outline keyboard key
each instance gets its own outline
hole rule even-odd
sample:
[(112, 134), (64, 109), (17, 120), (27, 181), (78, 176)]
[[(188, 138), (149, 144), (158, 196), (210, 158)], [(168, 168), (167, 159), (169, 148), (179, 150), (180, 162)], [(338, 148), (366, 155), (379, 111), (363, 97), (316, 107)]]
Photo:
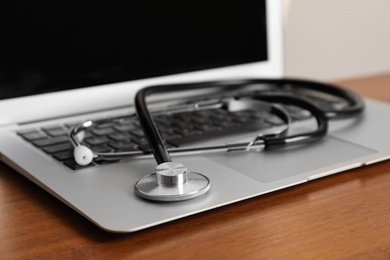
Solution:
[(69, 150), (73, 150), (73, 147), (71, 143), (63, 143), (65, 144), (60, 144), (51, 146), (47, 146), (42, 149), (44, 151), (49, 154), (53, 154), (55, 153), (64, 151)]
[(70, 168), (74, 170), (78, 170), (94, 166), (96, 166), (92, 163), (91, 163), (87, 165), (80, 165), (76, 163), (74, 159), (69, 160), (65, 161), (64, 160), (63, 164)]
[(138, 138), (132, 138), (131, 141), (132, 142), (139, 145), (147, 144), (148, 143), (146, 138), (142, 137)]
[(39, 132), (37, 129), (33, 128), (34, 129), (26, 129), (18, 131), (17, 130), (17, 134), (23, 136), (27, 134)]
[(43, 139), (36, 140), (31, 143), (35, 145), (36, 146), (41, 147), (53, 145), (63, 143), (69, 142), (69, 140), (67, 136), (59, 136), (59, 137)]
[(117, 124), (119, 125), (115, 125), (113, 128), (117, 131), (121, 132), (125, 132), (137, 129), (139, 127), (133, 124)]
[(113, 133), (108, 136), (109, 138), (115, 141), (122, 141), (131, 139), (133, 136), (132, 134), (128, 133)]
[(87, 138), (83, 141), (87, 144), (93, 146), (100, 145), (104, 144), (109, 143), (110, 139), (108, 137), (104, 136), (100, 136), (96, 137), (93, 137)]
[(198, 130), (191, 128), (178, 128), (180, 129), (175, 129), (175, 133), (176, 132), (179, 134), (183, 136), (187, 136), (199, 134), (203, 133), (199, 130)]
[(45, 133), (36, 131), (34, 132), (33, 132), (22, 135), (23, 138), (29, 141), (32, 141), (41, 139), (48, 138), (48, 137)]
[(113, 152), (113, 149), (108, 146), (107, 144), (103, 144), (103, 145), (94, 146), (90, 147), (93, 151), (93, 152), (100, 153), (104, 153)]
[(114, 143), (110, 143), (109, 146), (117, 150), (118, 151), (134, 151), (138, 150), (138, 146), (136, 144), (127, 142), (112, 142)]
[(68, 150), (64, 152), (60, 152), (52, 154), (52, 155), (56, 160), (63, 161), (69, 160), (74, 158), (73, 151), (74, 150)]
[(142, 129), (133, 129), (135, 130), (131, 130), (130, 133), (131, 133), (138, 137), (144, 137), (144, 133)]
[(51, 126), (47, 127), (44, 127), (41, 129), (49, 135), (53, 137), (61, 136), (66, 135), (68, 134), (68, 130), (65, 129), (60, 126)]

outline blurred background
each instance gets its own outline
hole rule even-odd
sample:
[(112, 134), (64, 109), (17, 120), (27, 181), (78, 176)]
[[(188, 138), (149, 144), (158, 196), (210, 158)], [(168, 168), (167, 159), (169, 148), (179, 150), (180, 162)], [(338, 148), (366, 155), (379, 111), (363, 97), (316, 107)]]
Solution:
[(330, 81), (390, 72), (390, 0), (284, 0), (285, 16), (285, 36), (286, 76), (299, 77), (321, 80)]

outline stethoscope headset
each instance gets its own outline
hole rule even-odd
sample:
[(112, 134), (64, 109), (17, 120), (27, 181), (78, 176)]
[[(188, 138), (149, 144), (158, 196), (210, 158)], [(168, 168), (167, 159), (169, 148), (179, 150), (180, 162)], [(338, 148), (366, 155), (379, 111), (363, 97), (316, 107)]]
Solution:
[[(133, 158), (137, 159), (154, 157), (157, 163), (156, 172), (146, 176), (135, 183), (134, 188), (137, 195), (143, 198), (158, 201), (180, 201), (197, 197), (207, 192), (210, 187), (210, 179), (199, 173), (187, 170), (185, 166), (172, 160), (170, 154), (181, 155), (212, 152), (248, 151), (257, 151), (280, 148), (288, 146), (299, 145), (317, 141), (324, 137), (327, 133), (329, 120), (355, 116), (363, 111), (364, 104), (361, 98), (352, 92), (333, 85), (310, 81), (291, 79), (249, 79), (251, 80), (206, 82), (196, 83), (151, 86), (139, 90), (135, 98), (135, 107), (140, 124), (151, 149), (150, 151), (136, 151), (105, 153), (94, 152), (82, 143), (84, 131), (106, 123), (120, 122), (123, 117), (84, 122), (74, 127), (69, 134), (69, 138), (74, 147), (74, 158), (79, 165), (87, 165), (94, 160), (120, 160)], [(161, 136), (153, 121), (152, 116), (147, 106), (146, 98), (151, 95), (187, 90), (199, 90), (213, 87), (223, 92), (237, 90), (242, 91), (245, 86), (264, 85), (271, 85), (276, 89), (287, 86), (298, 90), (313, 91), (341, 99), (347, 104), (342, 107), (320, 107), (308, 98), (296, 94), (280, 91), (255, 91), (249, 96), (239, 96), (225, 99), (220, 102), (201, 106), (197, 103), (191, 105), (191, 109), (206, 109), (218, 107), (222, 107), (231, 111), (246, 109), (269, 112), (283, 121), (285, 127), (279, 128), (275, 132), (259, 134), (252, 141), (193, 147), (176, 147), (167, 149)], [(287, 134), (291, 124), (291, 118), (288, 112), (280, 105), (292, 105), (308, 111), (316, 121), (316, 129), (301, 133), (291, 135)], [(168, 112), (174, 113), (175, 109)]]

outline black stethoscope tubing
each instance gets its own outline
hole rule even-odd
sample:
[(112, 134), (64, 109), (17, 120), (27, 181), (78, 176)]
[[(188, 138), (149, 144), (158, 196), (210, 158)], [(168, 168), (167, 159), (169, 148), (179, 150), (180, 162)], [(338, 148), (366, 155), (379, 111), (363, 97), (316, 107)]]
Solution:
[[(153, 151), (132, 151), (109, 153), (111, 152), (95, 152), (84, 146), (84, 151), (89, 150), (90, 157), (95, 159), (112, 160), (135, 159), (151, 158), (155, 156), (158, 163), (171, 161), (170, 153), (178, 155), (198, 154), (212, 152), (225, 152), (241, 150), (264, 150), (291, 145), (316, 141), (326, 135), (329, 119), (354, 116), (364, 110), (364, 105), (360, 97), (349, 91), (341, 89), (335, 86), (309, 81), (286, 79), (252, 79), (248, 80), (207, 82), (186, 84), (165, 85), (141, 89), (136, 96), (135, 104), (141, 125)], [(347, 101), (349, 105), (341, 110), (325, 110), (309, 100), (304, 98), (298, 98), (296, 94), (290, 94), (270, 91), (252, 92), (252, 96), (244, 95), (239, 95), (235, 98), (249, 108), (260, 111), (266, 109), (283, 120), (286, 128), (282, 131), (278, 130), (272, 134), (259, 135), (250, 142), (239, 142), (201, 146), (165, 148), (161, 137), (152, 120), (145, 101), (146, 97), (154, 93), (168, 93), (174, 91), (190, 90), (214, 87), (218, 87), (222, 96), (224, 91), (235, 90), (239, 87), (245, 90), (245, 86), (254, 84), (293, 85), (304, 86), (303, 89), (310, 89), (337, 96)], [(293, 105), (306, 109), (313, 115), (317, 123), (317, 129), (309, 132), (291, 136), (287, 135), (291, 120), (287, 112), (275, 102)], [(86, 130), (102, 124), (120, 122), (124, 118), (122, 117), (92, 121), (86, 121), (74, 127), (69, 134), (69, 139), (74, 147), (81, 147), (82, 133)], [(194, 106), (179, 107), (179, 111), (191, 109), (210, 109), (224, 106), (228, 107), (231, 101), (207, 104), (195, 102)], [(257, 105), (250, 107), (256, 100), (266, 102), (266, 107)], [(177, 106), (167, 111), (176, 112)]]
[(224, 81), (167, 85), (153, 86), (142, 89), (137, 93), (135, 100), (135, 106), (140, 122), (157, 163), (172, 162), (171, 157), (153, 121), (147, 106), (146, 97), (158, 93), (167, 93), (176, 91), (191, 90), (207, 88), (211, 86), (224, 86), (223, 89), (237, 89), (237, 85), (241, 86), (244, 84), (265, 84), (288, 85), (303, 86), (303, 88), (324, 92), (344, 99), (349, 102), (349, 106), (340, 111), (328, 109), (324, 110), (308, 100), (297, 97), (293, 95), (271, 93), (262, 95), (258, 94), (251, 97), (258, 100), (295, 105), (305, 108), (311, 112), (316, 119), (318, 127), (315, 131), (291, 136), (262, 137), (266, 150), (282, 146), (306, 143), (320, 139), (326, 134), (328, 126), (328, 119), (332, 119), (352, 116), (363, 111), (364, 105), (360, 97), (349, 91), (331, 85), (308, 81), (289, 79), (253, 79), (241, 81), (235, 84), (228, 81), (226, 85)]

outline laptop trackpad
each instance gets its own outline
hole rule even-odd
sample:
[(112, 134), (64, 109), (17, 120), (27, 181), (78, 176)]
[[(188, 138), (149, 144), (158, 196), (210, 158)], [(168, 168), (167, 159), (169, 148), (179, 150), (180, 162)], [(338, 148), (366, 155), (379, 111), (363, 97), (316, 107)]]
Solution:
[(377, 151), (348, 142), (334, 137), (328, 136), (327, 138), (319, 142), (298, 147), (291, 147), (286, 149), (282, 149), (258, 152), (235, 152), (220, 154), (211, 154), (206, 157), (233, 169), (260, 182), (270, 182), (300, 174), (317, 170), (321, 168), (344, 162), (350, 160), (375, 153)]

